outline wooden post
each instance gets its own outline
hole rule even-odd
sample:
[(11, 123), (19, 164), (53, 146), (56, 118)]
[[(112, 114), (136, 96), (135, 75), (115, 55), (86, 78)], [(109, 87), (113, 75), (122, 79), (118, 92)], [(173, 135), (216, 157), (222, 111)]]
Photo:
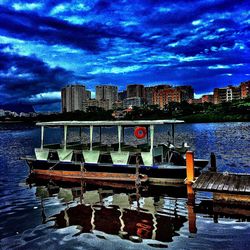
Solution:
[(186, 166), (187, 180), (187, 184), (191, 184), (194, 180), (195, 175), (194, 172), (194, 152), (190, 151), (187, 151), (186, 154)]
[(215, 172), (217, 172), (216, 157), (214, 153), (212, 152), (210, 156), (210, 165), (211, 163), (210, 171)]
[(194, 204), (189, 204), (188, 202), (187, 206), (188, 210), (188, 216), (189, 228), (189, 232), (192, 233), (197, 233), (196, 220), (196, 214), (194, 210)]
[(186, 154), (186, 172), (187, 176), (186, 180), (187, 188), (188, 201), (190, 202), (194, 201), (195, 197), (195, 195), (194, 191), (192, 187), (192, 184), (195, 178), (194, 165), (194, 152), (192, 151), (187, 151)]

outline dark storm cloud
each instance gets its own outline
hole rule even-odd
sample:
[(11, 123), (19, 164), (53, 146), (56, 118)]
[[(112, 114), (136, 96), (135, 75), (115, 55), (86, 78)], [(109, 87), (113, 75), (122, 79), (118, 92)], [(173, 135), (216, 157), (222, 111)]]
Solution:
[(105, 36), (101, 31), (95, 31), (88, 27), (81, 27), (76, 25), (72, 25), (67, 22), (53, 18), (47, 17), (42, 17), (34, 13), (26, 12), (19, 12), (13, 11), (3, 7), (0, 7), (0, 28), (3, 34), (10, 35), (13, 37), (26, 40), (35, 40), (39, 42), (44, 42), (50, 44), (66, 44), (78, 47), (84, 49), (88, 50), (93, 51), (99, 50), (98, 39)]
[[(121, 27), (116, 26), (110, 27), (100, 23), (96, 24), (95, 23), (86, 25), (76, 25), (53, 17), (41, 16), (33, 12), (27, 11), (14, 11), (8, 8), (0, 7), (0, 29), (2, 34), (25, 40), (34, 40), (41, 43), (45, 43), (53, 45), (58, 44), (68, 45), (93, 52), (98, 52), (104, 49), (103, 44), (98, 41), (104, 38), (110, 39), (117, 38), (121, 38), (143, 43), (147, 40), (140, 38), (141, 33), (131, 32), (127, 32)], [(152, 42), (148, 41), (150, 46)]]
[(189, 84), (193, 85), (197, 93), (208, 92), (212, 91), (214, 87), (229, 84), (236, 84), (249, 78), (250, 59), (250, 25), (249, 0), (194, 0), (190, 1), (184, 0), (167, 1), (155, 0), (119, 0), (115, 1), (101, 0), (42, 0), (38, 1), (28, 0), (2, 0), (0, 7), (0, 50), (2, 51), (0, 61), (0, 94), (1, 102), (15, 98), (19, 100), (41, 104), (45, 110), (48, 103), (58, 107), (56, 94), (64, 84), (76, 81), (83, 82), (93, 91), (96, 84), (105, 83), (119, 84), (120, 89), (125, 88), (128, 83), (140, 82), (148, 85), (158, 83)]
[[(76, 79), (73, 73), (58, 67), (54, 68), (50, 68), (48, 65), (34, 57), (20, 56), (16, 54), (12, 54), (0, 52), (0, 88), (2, 92), (6, 93), (5, 100), (1, 100), (3, 104), (4, 101), (9, 102), (17, 101), (28, 102), (32, 102), (36, 103), (45, 101), (37, 99), (36, 100), (35, 96), (41, 93), (51, 92), (56, 91), (66, 84)], [(54, 102), (53, 98), (46, 101)], [(33, 98), (28, 99), (33, 96), (35, 97)], [(25, 101), (25, 97), (27, 100)]]
[[(198, 19), (204, 15), (210, 15), (216, 13), (220, 14), (224, 11), (231, 11), (236, 8), (245, 7), (247, 8), (248, 4), (243, 0), (232, 0), (228, 1), (227, 0), (222, 1), (168, 1), (170, 11), (164, 12), (154, 12), (147, 22), (155, 26), (162, 25), (168, 25), (166, 26), (176, 25), (187, 24), (196, 19)], [(160, 5), (164, 7), (164, 4)], [(161, 2), (164, 3), (164, 1)]]

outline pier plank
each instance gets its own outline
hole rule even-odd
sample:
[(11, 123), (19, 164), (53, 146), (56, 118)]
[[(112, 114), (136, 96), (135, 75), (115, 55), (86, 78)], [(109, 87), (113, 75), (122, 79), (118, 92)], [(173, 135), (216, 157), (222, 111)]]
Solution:
[(227, 175), (223, 175), (222, 173), (222, 179), (221, 179), (217, 189), (217, 191), (227, 190), (228, 188), (228, 182), (230, 177)]
[(201, 174), (193, 185), (193, 189), (196, 190), (206, 191), (213, 192), (219, 192), (231, 194), (250, 194), (250, 175), (245, 174), (232, 174), (234, 173), (227, 174), (210, 172), (206, 172)]
[(245, 193), (246, 193), (250, 194), (250, 175), (248, 175), (247, 185), (245, 187)]
[(245, 192), (247, 186), (250, 185), (250, 176), (242, 176), (241, 178), (241, 182), (239, 188), (239, 192)]
[(229, 176), (228, 174), (223, 187), (222, 190), (226, 192), (229, 188), (231, 178), (230, 174)]
[(214, 183), (220, 179), (221, 175), (222, 174), (218, 174), (214, 173), (213, 174), (208, 182), (206, 189), (208, 190), (212, 190), (212, 187)]
[(236, 187), (237, 176), (235, 175), (231, 175), (229, 182), (229, 186), (228, 191), (230, 192), (234, 191), (235, 185)]
[(236, 177), (234, 189), (233, 191), (236, 192), (240, 191), (239, 190), (240, 184), (242, 180), (241, 175), (240, 175), (236, 176)]
[(213, 190), (217, 190), (220, 184), (224, 182), (222, 182), (224, 176), (222, 175), (224, 174), (220, 174), (218, 175), (219, 177), (213, 184), (211, 188)]
[(238, 191), (240, 192), (244, 192), (248, 183), (248, 176), (243, 176), (241, 177), (241, 181)]
[(211, 178), (212, 174), (213, 173), (208, 172), (206, 173), (204, 173), (204, 178), (200, 181), (198, 181), (197, 186), (196, 188), (199, 189), (204, 189), (204, 185), (206, 188), (208, 180)]
[(206, 173), (202, 173), (196, 180), (193, 185), (193, 188), (197, 188), (197, 187), (202, 181), (203, 183), (203, 179), (204, 180), (206, 175), (204, 174)]

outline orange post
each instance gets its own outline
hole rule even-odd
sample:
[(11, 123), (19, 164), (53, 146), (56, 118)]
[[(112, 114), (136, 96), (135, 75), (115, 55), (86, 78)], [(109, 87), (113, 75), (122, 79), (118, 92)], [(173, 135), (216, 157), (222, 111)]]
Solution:
[(186, 173), (187, 177), (186, 179), (187, 189), (188, 201), (191, 203), (193, 203), (195, 198), (195, 194), (193, 188), (192, 189), (192, 184), (195, 178), (194, 165), (194, 152), (190, 151), (187, 151), (186, 154)]
[(196, 214), (194, 210), (194, 205), (192, 204), (187, 203), (189, 204), (187, 204), (188, 214), (189, 230), (190, 233), (197, 233), (196, 220)]
[(186, 182), (187, 184), (191, 184), (194, 180), (195, 176), (194, 171), (194, 155), (193, 151), (187, 151), (186, 154), (186, 171), (187, 177)]

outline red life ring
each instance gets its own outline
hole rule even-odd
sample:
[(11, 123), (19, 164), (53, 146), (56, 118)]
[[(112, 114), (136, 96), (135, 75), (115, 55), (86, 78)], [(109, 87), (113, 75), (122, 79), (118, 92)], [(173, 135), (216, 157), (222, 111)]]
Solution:
[(147, 131), (145, 127), (138, 127), (136, 128), (135, 128), (134, 132), (134, 136), (138, 139), (142, 139), (147, 135)]

